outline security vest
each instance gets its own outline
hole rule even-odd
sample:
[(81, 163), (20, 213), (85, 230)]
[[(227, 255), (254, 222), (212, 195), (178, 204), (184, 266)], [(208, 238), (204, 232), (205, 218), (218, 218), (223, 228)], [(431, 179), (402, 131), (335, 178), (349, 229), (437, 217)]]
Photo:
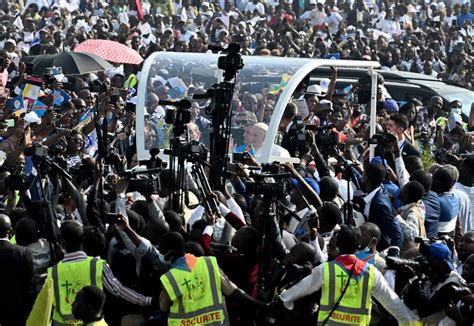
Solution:
[(227, 325), (228, 321), (225, 311), (225, 304), (221, 290), (221, 280), (219, 267), (214, 257), (201, 257), (197, 258), (191, 255), (186, 255), (185, 259), (189, 260), (193, 266), (190, 266), (191, 271), (182, 270), (177, 268), (173, 268), (160, 277), (162, 283), (172, 302), (168, 319), (168, 326), (178, 325), (182, 326), (191, 325)]
[(79, 320), (75, 319), (72, 312), (72, 306), (76, 294), (85, 286), (92, 285), (102, 289), (102, 272), (105, 261), (98, 258), (88, 257), (84, 260), (69, 262), (61, 262), (52, 267), (48, 268), (48, 278), (52, 280), (54, 297), (53, 295), (53, 325), (79, 325), (83, 323)]
[[(371, 294), (374, 282), (374, 266), (366, 262), (362, 271), (358, 276), (352, 275), (349, 285), (338, 306), (331, 315), (327, 322), (327, 325), (369, 325), (370, 321), (372, 303), (371, 298)], [(337, 262), (330, 262), (323, 265), (323, 281), (318, 320), (318, 324), (322, 324), (326, 319), (343, 292), (349, 278), (350, 271), (343, 267)]]

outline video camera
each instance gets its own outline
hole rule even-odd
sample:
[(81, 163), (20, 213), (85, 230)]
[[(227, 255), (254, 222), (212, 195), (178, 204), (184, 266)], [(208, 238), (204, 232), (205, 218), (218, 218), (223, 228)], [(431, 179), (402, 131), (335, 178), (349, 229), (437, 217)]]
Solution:
[[(290, 179), (291, 175), (283, 170), (279, 162), (275, 162), (273, 163), (266, 163), (261, 165), (261, 173), (259, 174), (251, 172), (251, 176), (256, 181), (249, 181), (245, 182), (246, 190), (250, 193), (254, 194), (258, 194), (266, 196), (282, 198), (286, 196), (287, 192), (287, 181)], [(269, 181), (268, 178), (279, 179), (276, 181)]]
[(333, 123), (326, 126), (318, 127), (311, 125), (307, 125), (305, 129), (316, 131), (316, 143), (320, 152), (327, 158), (328, 156), (337, 152), (337, 147), (339, 143), (339, 135), (331, 129), (335, 128), (335, 126)]
[(395, 136), (389, 133), (385, 132), (384, 133), (376, 134), (375, 134), (369, 139), (368, 143), (370, 144), (374, 144), (379, 145), (383, 147), (388, 147), (396, 140)]
[(218, 58), (218, 68), (224, 71), (224, 81), (229, 81), (233, 79), (238, 71), (243, 68), (244, 64), (240, 54), (240, 44), (232, 43), (225, 49), (221, 47), (208, 45), (208, 47), (211, 51), (215, 52), (219, 51), (227, 54), (226, 56), (222, 56)]
[(125, 175), (126, 174), (130, 175), (129, 185), (127, 189), (128, 192), (153, 193), (157, 193), (161, 187), (159, 175), (167, 166), (167, 163), (158, 157), (160, 150), (156, 148), (152, 148), (154, 149), (150, 149), (150, 160), (140, 161), (140, 165), (145, 165), (147, 170), (137, 171), (125, 171)]
[[(34, 165), (41, 174), (42, 179), (46, 177), (48, 173), (58, 173), (69, 180), (72, 180), (72, 176), (67, 170), (67, 165), (64, 160), (59, 157), (62, 152), (62, 146), (59, 144), (53, 147), (53, 150), (50, 152), (47, 146), (45, 146), (39, 143), (34, 143), (33, 145), (24, 149), (23, 152), (25, 156), (30, 156)], [(12, 184), (13, 188), (22, 187), (23, 185), (19, 186)], [(19, 181), (19, 179), (15, 181)]]
[(419, 251), (421, 255), (412, 259), (403, 259), (395, 257), (386, 257), (387, 269), (398, 271), (404, 271), (409, 267), (413, 269), (422, 279), (430, 274), (430, 264), (428, 258), (430, 257), (429, 246), (434, 243), (443, 242), (449, 247), (452, 253), (454, 246), (454, 240), (448, 236), (442, 236), (438, 237), (424, 238), (419, 237), (415, 237), (415, 243), (420, 244)]
[(89, 88), (90, 92), (95, 93), (103, 93), (107, 92), (107, 85), (102, 83), (98, 80), (94, 80), (89, 86)]

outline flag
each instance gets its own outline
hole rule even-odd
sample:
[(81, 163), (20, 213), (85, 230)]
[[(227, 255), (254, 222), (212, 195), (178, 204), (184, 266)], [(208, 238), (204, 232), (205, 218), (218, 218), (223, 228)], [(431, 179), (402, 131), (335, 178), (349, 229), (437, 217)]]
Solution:
[(32, 110), (32, 111), (36, 113), (40, 118), (46, 113), (49, 107), (45, 104), (42, 102), (38, 100), (37, 100), (33, 103)]
[(94, 116), (93, 110), (91, 109), (89, 109), (81, 118), (77, 126), (76, 126), (72, 129), (80, 129), (89, 124), (92, 120)]
[(67, 92), (63, 90), (59, 91), (58, 90), (54, 90), (53, 96), (54, 100), (54, 105), (56, 106), (60, 106), (64, 103), (69, 101), (71, 98)]
[(283, 74), (282, 78), (279, 84), (277, 84), (271, 85), (269, 93), (274, 95), (278, 95), (279, 94), (286, 88), (287, 84), (291, 77), (291, 76), (287, 74)]
[(41, 78), (29, 77), (26, 80), (25, 86), (24, 86), (22, 94), (24, 98), (32, 99), (33, 101), (38, 99), (41, 88), (43, 84), (43, 80)]
[(22, 22), (21, 16), (20, 15), (14, 20), (13, 25), (15, 25), (19, 30), (23, 30), (24, 28), (24, 26)]
[(24, 100), (22, 95), (20, 93), (20, 95), (13, 98), (9, 99), (5, 102), (5, 104), (14, 114), (17, 110), (24, 109)]
[(144, 19), (144, 13), (143, 8), (141, 2), (141, 0), (130, 0), (129, 3), (129, 9), (132, 11), (136, 10), (137, 12), (137, 18), (141, 21), (145, 20)]
[(141, 0), (135, 0), (137, 11), (137, 16), (140, 21), (143, 21), (144, 19), (144, 13), (143, 8), (141, 2)]

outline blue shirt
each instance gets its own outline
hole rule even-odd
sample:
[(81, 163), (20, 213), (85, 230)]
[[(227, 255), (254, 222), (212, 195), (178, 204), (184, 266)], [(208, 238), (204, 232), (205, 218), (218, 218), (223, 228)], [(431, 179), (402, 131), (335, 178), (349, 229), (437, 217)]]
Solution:
[(438, 194), (440, 205), (440, 214), (438, 228), (438, 233), (448, 233), (454, 231), (455, 227), (455, 221), (457, 217), (459, 209), (459, 200), (455, 197), (453, 193), (449, 192)]
[(434, 191), (429, 191), (423, 196), (422, 200), (425, 206), (425, 226), (427, 237), (433, 237), (437, 236), (438, 232), (438, 228), (439, 218), (441, 212), (440, 203), (438, 196)]
[(459, 27), (463, 27), (464, 26), (464, 22), (466, 19), (474, 22), (474, 14), (468, 13), (466, 14), (461, 14), (457, 16), (457, 24)]

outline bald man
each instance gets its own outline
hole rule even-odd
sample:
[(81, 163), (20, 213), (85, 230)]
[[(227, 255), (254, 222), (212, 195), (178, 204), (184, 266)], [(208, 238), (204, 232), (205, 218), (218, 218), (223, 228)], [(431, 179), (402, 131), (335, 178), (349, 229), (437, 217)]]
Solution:
[(11, 244), (9, 240), (12, 229), (10, 218), (6, 215), (0, 213), (0, 291), (4, 294), (0, 296), (0, 325), (16, 326), (17, 325), (24, 325), (33, 303), (34, 297), (34, 284), (33, 261), (32, 255), (30, 251), (23, 247)]

